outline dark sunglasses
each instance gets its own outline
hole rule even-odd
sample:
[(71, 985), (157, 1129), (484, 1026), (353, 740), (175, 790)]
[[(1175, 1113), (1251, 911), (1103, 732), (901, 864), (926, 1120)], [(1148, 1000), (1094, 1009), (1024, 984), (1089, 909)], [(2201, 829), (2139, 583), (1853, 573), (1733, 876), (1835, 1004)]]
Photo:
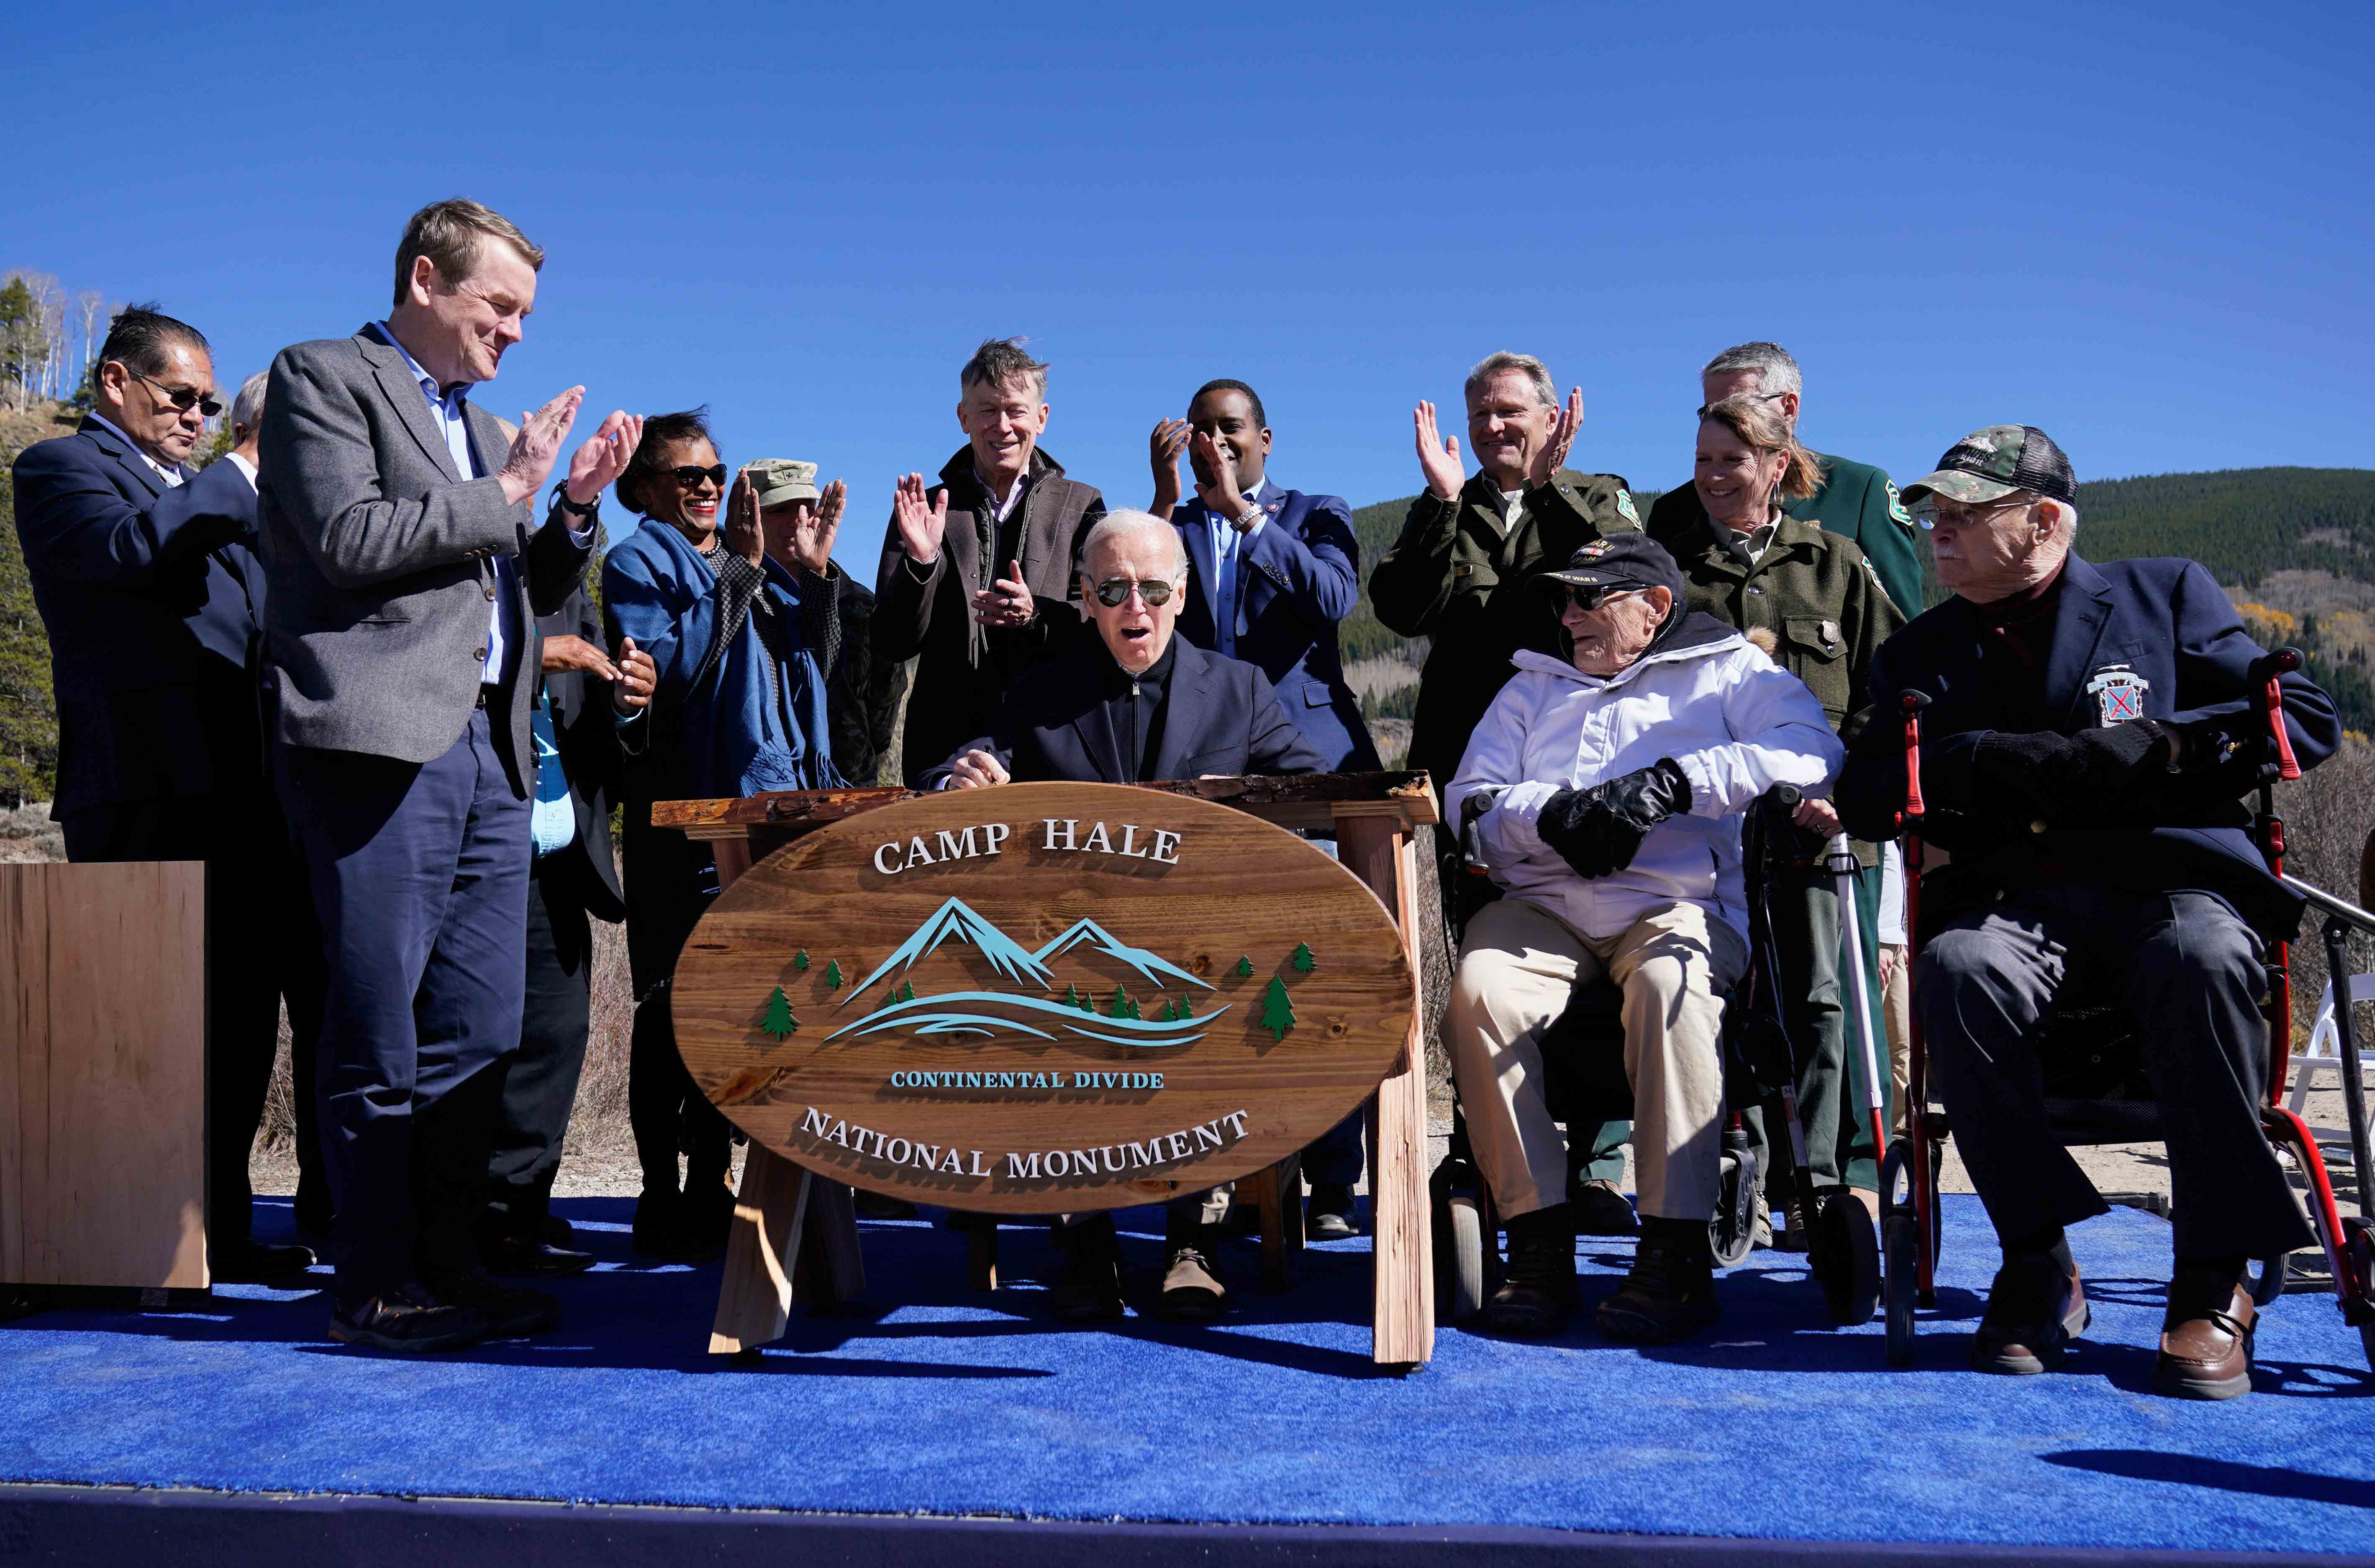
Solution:
[(1612, 600), (1644, 591), (1639, 588), (1618, 586), (1579, 587), (1561, 584), (1554, 601), (1554, 607), (1562, 614), (1571, 606), (1586, 612), (1594, 611)]
[(213, 397), (190, 388), (171, 388), (146, 374), (133, 371), (136, 378), (156, 389), (166, 402), (179, 411), (187, 411), (195, 407), (209, 419), (222, 412), (223, 405)]
[(1175, 584), (1162, 579), (1134, 581), (1128, 578), (1117, 577), (1102, 581), (1095, 585), (1094, 594), (1099, 602), (1108, 607), (1118, 607), (1126, 603), (1134, 589), (1149, 607), (1161, 607), (1174, 595)]
[(696, 489), (704, 478), (721, 489), (727, 485), (727, 469), (722, 463), (706, 467), (688, 466), (673, 467), (670, 471), (679, 487), (685, 489)]

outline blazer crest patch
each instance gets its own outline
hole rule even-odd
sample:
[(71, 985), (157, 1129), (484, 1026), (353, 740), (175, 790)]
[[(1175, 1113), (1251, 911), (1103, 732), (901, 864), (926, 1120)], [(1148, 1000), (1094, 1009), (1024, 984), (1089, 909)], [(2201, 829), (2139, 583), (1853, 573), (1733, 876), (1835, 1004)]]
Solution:
[(2099, 670), (2087, 684), (2086, 690), (2097, 700), (2099, 723), (2104, 726), (2140, 720), (2145, 717), (2145, 698), (2151, 685), (2147, 679), (2126, 666), (2111, 666)]

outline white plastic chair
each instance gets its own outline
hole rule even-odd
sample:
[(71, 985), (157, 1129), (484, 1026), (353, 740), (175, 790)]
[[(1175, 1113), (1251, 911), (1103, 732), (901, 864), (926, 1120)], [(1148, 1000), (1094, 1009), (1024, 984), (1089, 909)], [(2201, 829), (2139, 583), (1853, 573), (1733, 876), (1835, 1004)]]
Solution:
[[(2308, 1095), (2321, 1074), (2332, 1073), (2335, 1088), (2340, 1086), (2342, 1065), (2340, 1061), (2333, 985), (2330, 980), (2322, 995), (2309, 1044), (2303, 1052), (2289, 1056), (2287, 1064), (2288, 1088), (2286, 1105), (2295, 1115), (2300, 1114)], [(2349, 993), (2353, 1002), (2375, 1002), (2375, 973), (2350, 976)], [(2312, 1126), (2310, 1130), (2322, 1142), (2329, 1138), (2346, 1143), (2347, 1130), (2338, 1126)], [(2362, 1076), (2369, 1066), (2375, 1066), (2375, 1046), (2362, 1032), (2360, 1039)]]

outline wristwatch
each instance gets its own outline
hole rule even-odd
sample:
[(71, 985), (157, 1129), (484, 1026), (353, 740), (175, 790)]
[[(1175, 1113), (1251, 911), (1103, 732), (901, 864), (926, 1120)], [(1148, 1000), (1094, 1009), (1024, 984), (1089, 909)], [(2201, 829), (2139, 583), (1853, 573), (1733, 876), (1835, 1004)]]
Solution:
[(598, 494), (593, 501), (581, 506), (570, 499), (564, 484), (555, 486), (555, 502), (564, 511), (576, 517), (590, 519), (597, 514), (600, 498)]

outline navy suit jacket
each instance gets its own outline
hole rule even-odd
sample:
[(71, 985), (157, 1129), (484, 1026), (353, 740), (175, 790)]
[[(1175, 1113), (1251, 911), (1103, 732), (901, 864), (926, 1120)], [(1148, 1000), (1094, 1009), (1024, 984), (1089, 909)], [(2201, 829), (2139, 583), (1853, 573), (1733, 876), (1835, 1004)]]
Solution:
[(37, 607), (48, 631), (60, 732), (60, 764), (54, 815), (260, 784), (264, 778), (256, 650), (265, 604), (264, 572), (254, 550), (256, 492), (227, 458), (175, 487), (166, 484), (123, 439), (88, 419), (77, 433), (29, 446), (14, 462), (17, 524)]
[(1304, 739), (1258, 669), (1175, 639), (1176, 659), (1168, 685), (1159, 748), (1140, 777), (1124, 777), (1122, 752), (1109, 718), (1117, 666), (1103, 643), (1091, 634), (1076, 640), (1069, 651), (1015, 678), (988, 735), (971, 740), (920, 780), (922, 789), (939, 788), (958, 757), (974, 749), (997, 754), (1014, 782), (1097, 782), (1123, 784), (1215, 775), (1297, 774), (1329, 771), (1327, 760)]
[[(1836, 803), (1850, 834), (1873, 839), (1894, 836), (1908, 782), (1896, 694), (1911, 688), (1932, 699), (1921, 716), (1920, 776), (1926, 811), (1924, 836), (1954, 853), (1957, 880), (1988, 879), (2012, 852), (2058, 868), (2058, 873), (2148, 891), (2203, 890), (2219, 893), (2264, 933), (2289, 934), (2298, 925), (2299, 903), (2266, 873), (2241, 798), (2275, 769), (2259, 690), (2249, 681), (2249, 666), (2262, 655), (2218, 583), (2200, 564), (2179, 559), (2133, 560), (2097, 566), (2073, 555), (2066, 560), (2041, 695), (2007, 693), (1984, 669), (1984, 626), (1971, 606), (1958, 596), (1927, 611), (1884, 643), (1873, 661), (1871, 713), (1854, 741), (1837, 787)], [(2132, 703), (2140, 717), (2179, 723), (2213, 722), (2240, 744), (2227, 761), (2109, 807), (2080, 800), (2041, 820), (2037, 804), (1987, 790), (1973, 768), (1978, 746), (1991, 732), (2074, 734), (2103, 724)], [(2330, 698), (2298, 673), (2283, 678), (2284, 712), (2290, 745), (2303, 768), (2325, 760), (2339, 746), (2341, 725)]]
[[(1235, 619), (1235, 657), (1260, 667), (1295, 725), (1325, 760), (1329, 772), (1377, 771), (1381, 765), (1342, 669), (1337, 623), (1353, 611), (1360, 590), (1359, 553), (1349, 506), (1341, 498), (1282, 489), (1266, 479), (1258, 495), (1248, 499), (1264, 507), (1268, 521), (1238, 548), (1235, 603), (1218, 611)], [(1199, 649), (1216, 649), (1215, 559), (1204, 506), (1193, 499), (1173, 512), (1191, 564), (1187, 603), (1176, 624), (1176, 633)]]
[[(545, 672), (542, 682), (551, 703), (556, 746), (572, 796), (576, 835), (560, 854), (570, 867), (569, 890), (592, 916), (613, 924), (626, 918), (610, 829), (610, 799), (618, 789), (622, 755), (609, 683), (578, 670)], [(555, 614), (537, 618), (539, 650), (544, 638), (574, 634), (597, 647), (607, 647), (600, 617), (582, 583)]]

